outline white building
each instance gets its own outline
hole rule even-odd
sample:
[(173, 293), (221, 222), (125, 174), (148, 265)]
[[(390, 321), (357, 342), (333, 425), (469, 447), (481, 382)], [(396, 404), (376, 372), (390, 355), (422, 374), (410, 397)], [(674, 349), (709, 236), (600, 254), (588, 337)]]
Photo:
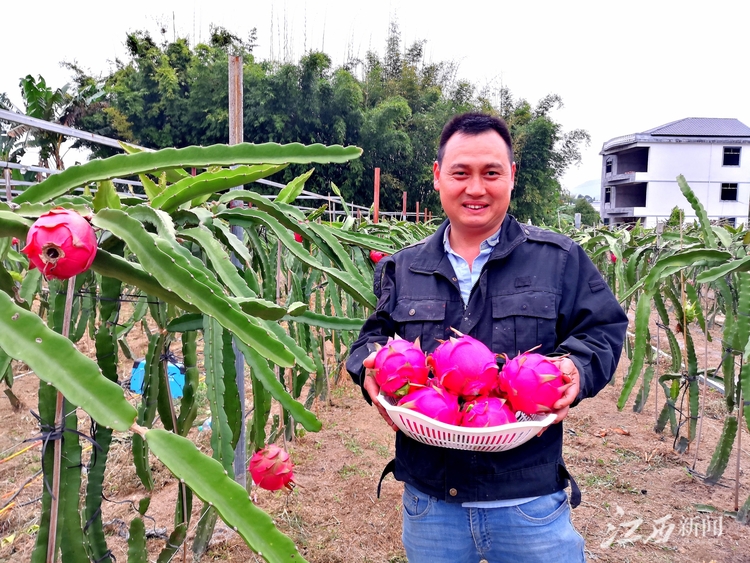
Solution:
[(604, 143), (602, 150), (601, 215), (605, 224), (631, 223), (640, 219), (643, 226), (654, 227), (658, 221), (666, 220), (676, 205), (684, 210), (686, 220), (695, 219), (695, 213), (678, 186), (676, 179), (681, 173), (706, 210), (710, 220), (723, 220), (736, 225), (743, 223), (747, 226), (750, 201), (750, 128), (736, 119), (718, 118), (686, 118), (639, 133), (614, 138)]

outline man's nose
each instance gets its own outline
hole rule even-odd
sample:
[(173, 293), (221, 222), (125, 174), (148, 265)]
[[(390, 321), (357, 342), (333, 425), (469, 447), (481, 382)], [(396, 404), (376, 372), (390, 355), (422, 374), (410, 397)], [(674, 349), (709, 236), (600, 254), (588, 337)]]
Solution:
[(485, 190), (484, 184), (482, 178), (478, 176), (471, 176), (467, 184), (466, 191), (467, 194), (482, 194)]

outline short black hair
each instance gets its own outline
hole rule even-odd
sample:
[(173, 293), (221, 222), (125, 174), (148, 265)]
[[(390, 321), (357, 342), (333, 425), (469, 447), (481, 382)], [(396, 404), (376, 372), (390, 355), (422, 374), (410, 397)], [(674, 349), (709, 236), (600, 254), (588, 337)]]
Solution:
[(461, 133), (467, 135), (477, 135), (489, 131), (493, 131), (497, 132), (507, 145), (509, 160), (512, 165), (514, 158), (512, 144), (509, 128), (502, 118), (484, 113), (469, 112), (461, 114), (455, 116), (448, 121), (444, 127), (441, 134), (437, 156), (438, 165), (441, 165), (445, 150), (445, 146), (450, 138), (457, 133)]

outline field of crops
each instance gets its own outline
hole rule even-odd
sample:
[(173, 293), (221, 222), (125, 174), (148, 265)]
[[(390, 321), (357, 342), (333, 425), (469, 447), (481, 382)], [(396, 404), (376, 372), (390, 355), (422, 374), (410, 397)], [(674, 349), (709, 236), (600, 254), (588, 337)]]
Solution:
[[(42, 445), (34, 472), (3, 477), (3, 548), (11, 553), (18, 535), (33, 537), (32, 561), (46, 561), (59, 548), (63, 562), (113, 561), (111, 498), (113, 485), (128, 489), (127, 510), (117, 517), (127, 534), (127, 561), (169, 561), (184, 549), (200, 555), (208, 549), (219, 517), (252, 550), (269, 562), (314, 559), (314, 549), (252, 499), (244, 487), (247, 454), (235, 456), (235, 445), (246, 442), (251, 452), (275, 441), (311, 443), (311, 436), (326, 429), (322, 412), (345, 387), (338, 377), (349, 344), (374, 304), (371, 251), (390, 253), (427, 235), (434, 225), (367, 222), (349, 215), (341, 222), (324, 221), (325, 207), (307, 214), (292, 206), (310, 173), (291, 181), (273, 201), (240, 187), (279, 171), (289, 163), (340, 163), (359, 156), (359, 148), (267, 144), (139, 152), (75, 166), (26, 190), (10, 204), (0, 204), (0, 373), (7, 392), (2, 415), (17, 417), (23, 429), (31, 422)], [(651, 231), (642, 228), (565, 230), (590, 254), (633, 319), (632, 334), (622, 361), (616, 406), (640, 411), (658, 406), (652, 421), (680, 457), (707, 450), (712, 454), (700, 481), (740, 487), (743, 476), (727, 477), (750, 416), (750, 278), (749, 235), (744, 229), (712, 224), (683, 178), (680, 185), (700, 221)], [(89, 217), (97, 236), (92, 266), (63, 281), (31, 268), (20, 249), (35, 222), (59, 205)], [(42, 475), (34, 521), (12, 517), (21, 513), (15, 495), (37, 476)], [(144, 185), (146, 199), (116, 194), (111, 178), (137, 176)], [(159, 496), (158, 510), (172, 515), (154, 555), (151, 503)], [(28, 433), (9, 431), (0, 463), (21, 450)], [(168, 378), (170, 362), (183, 365), (184, 383), (180, 397), (173, 397)], [(138, 394), (123, 389), (137, 357), (145, 360)], [(744, 496), (725, 516), (747, 524), (750, 505), (745, 481)], [(722, 428), (715, 434), (703, 428), (708, 406)], [(80, 186), (95, 186), (95, 193), (73, 194)], [(41, 381), (35, 401), (29, 381)], [(210, 416), (211, 432), (197, 432)], [(372, 449), (388, 448), (387, 440), (377, 440)], [(599, 425), (579, 419), (577, 428)], [(24, 391), (14, 383), (22, 373)], [(169, 486), (171, 503), (161, 495)]]

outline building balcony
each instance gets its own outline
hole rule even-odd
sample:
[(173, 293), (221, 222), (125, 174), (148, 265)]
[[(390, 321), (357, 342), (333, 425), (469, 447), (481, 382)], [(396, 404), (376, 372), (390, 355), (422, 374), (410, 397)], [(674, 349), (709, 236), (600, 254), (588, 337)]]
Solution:
[(622, 173), (605, 175), (605, 182), (608, 184), (617, 185), (633, 183), (638, 183), (647, 181), (644, 176), (648, 173), (644, 172), (629, 171)]
[(601, 213), (610, 216), (630, 216), (634, 215), (634, 207), (611, 207), (611, 203), (606, 203), (601, 205)]

